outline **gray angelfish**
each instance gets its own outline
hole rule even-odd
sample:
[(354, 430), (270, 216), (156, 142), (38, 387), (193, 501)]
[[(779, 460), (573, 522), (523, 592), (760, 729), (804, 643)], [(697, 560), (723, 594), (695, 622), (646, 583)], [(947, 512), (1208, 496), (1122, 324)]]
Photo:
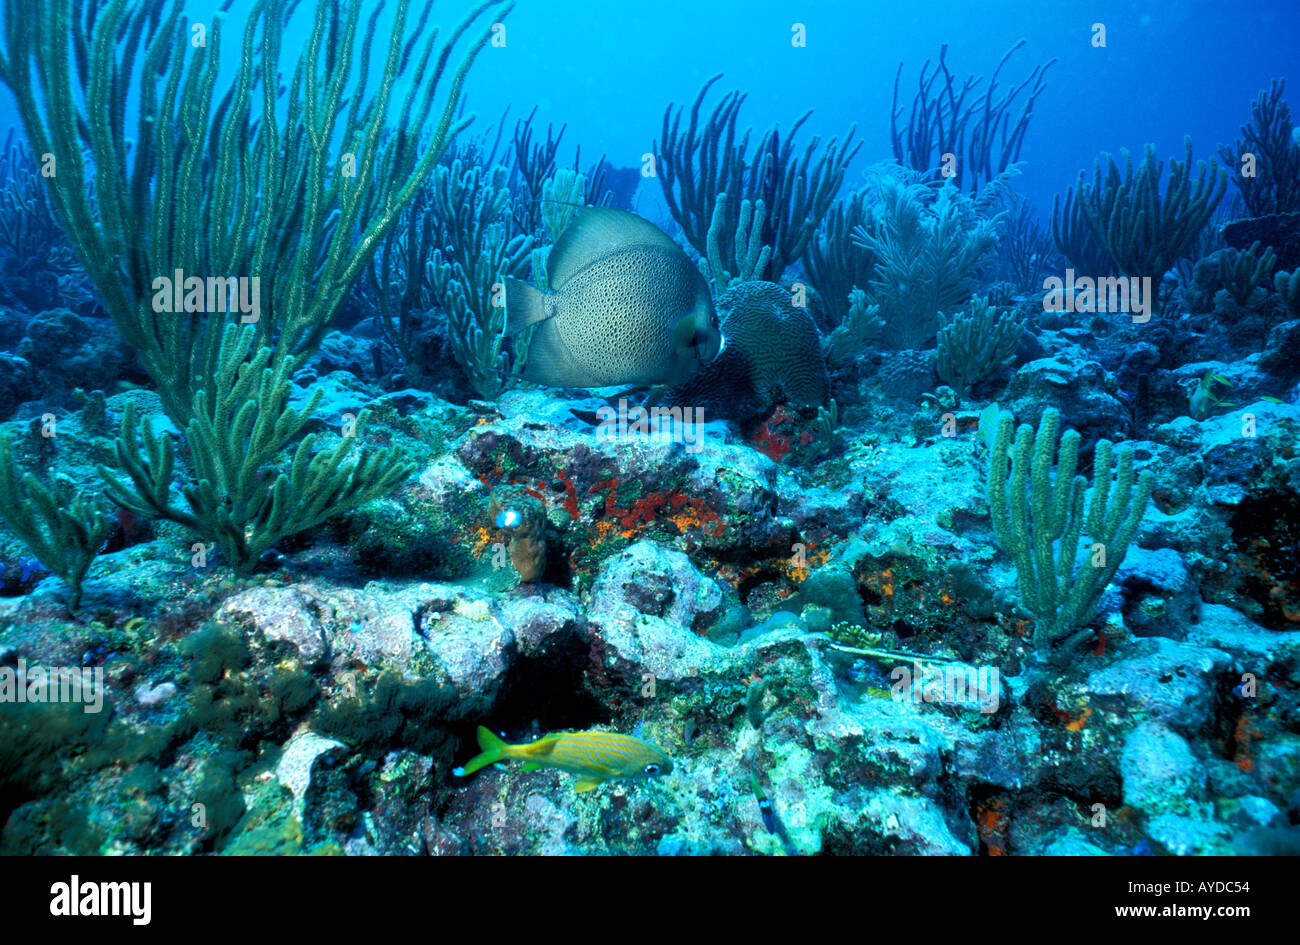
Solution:
[(721, 347), (721, 336), (707, 282), (678, 245), (657, 226), (629, 212), (608, 208), (585, 208), (579, 211), (549, 252), (546, 275), (554, 291), (544, 292), (514, 278), (506, 278), (507, 331), (513, 335), (530, 325), (539, 325), (530, 341), (524, 375), (527, 380), (556, 387), (600, 387), (618, 385), (654, 385), (678, 383), (712, 361)]

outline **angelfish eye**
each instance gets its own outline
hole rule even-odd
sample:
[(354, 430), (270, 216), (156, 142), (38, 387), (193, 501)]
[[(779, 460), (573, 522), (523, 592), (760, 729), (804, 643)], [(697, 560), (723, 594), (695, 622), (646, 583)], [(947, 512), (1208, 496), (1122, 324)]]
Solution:
[(646, 765), (643, 770), (645, 775), (653, 777), (659, 775), (661, 771), (660, 764), (652, 763)]

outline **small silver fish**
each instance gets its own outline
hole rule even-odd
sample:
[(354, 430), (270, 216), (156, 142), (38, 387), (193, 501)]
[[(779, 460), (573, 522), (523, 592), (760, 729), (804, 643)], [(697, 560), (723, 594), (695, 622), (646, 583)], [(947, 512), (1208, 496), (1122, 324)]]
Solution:
[(721, 347), (721, 336), (707, 282), (678, 245), (657, 226), (632, 213), (609, 208), (583, 208), (577, 214), (549, 252), (546, 275), (554, 291), (545, 292), (512, 278), (505, 279), (507, 331), (514, 335), (530, 325), (538, 326), (529, 342), (524, 377), (530, 381), (556, 387), (599, 387), (630, 384), (650, 386), (680, 382), (714, 359)]

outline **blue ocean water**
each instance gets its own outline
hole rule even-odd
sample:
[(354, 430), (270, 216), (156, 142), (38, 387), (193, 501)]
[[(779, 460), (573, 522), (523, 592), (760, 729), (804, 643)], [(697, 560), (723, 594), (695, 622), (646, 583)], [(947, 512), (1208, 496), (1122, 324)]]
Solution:
[[(982, 5), (943, 0), (920, 7), (872, 0), (813, 0), (803, 3), (761, 3), (733, 0), (704, 4), (673, 0), (652, 6), (549, 0), (519, 4), (507, 20), (506, 45), (478, 64), (465, 84), (468, 110), (478, 116), (470, 132), (481, 133), (508, 111), (514, 120), (537, 108), (537, 123), (567, 126), (566, 151), (578, 144), (593, 158), (604, 152), (615, 166), (635, 167), (658, 138), (665, 104), (691, 102), (707, 78), (723, 73), (718, 89), (746, 92), (745, 121), (757, 129), (776, 122), (788, 125), (809, 110), (808, 132), (829, 138), (853, 126), (864, 145), (850, 173), (890, 157), (889, 116), (896, 69), (903, 63), (902, 103), (909, 105), (919, 68), (948, 44), (950, 64), (957, 75), (988, 76), (1011, 45), (1026, 40), (1006, 69), (1006, 80), (1019, 81), (1035, 66), (1054, 59), (1021, 157), (1026, 166), (1017, 187), (1046, 213), (1052, 199), (1102, 152), (1139, 151), (1147, 141), (1166, 154), (1191, 135), (1199, 158), (1235, 135), (1256, 92), (1293, 66), (1300, 11), (1286, 2), (1251, 4), (1247, 9), (1203, 0), (1162, 4), (1107, 0), (1097, 2), (996, 0)], [(306, 41), (311, 18), (301, 11), (284, 37), (287, 55)], [(459, 21), (474, 5), (439, 1), (436, 17), (448, 24)], [(238, 61), (237, 30), (230, 30), (223, 61), (229, 69)], [(17, 122), (7, 91), (0, 88), (0, 123)], [(1091, 45), (1096, 22), (1106, 25), (1106, 48)], [(795, 23), (806, 26), (807, 46), (791, 45)], [(229, 14), (232, 25), (241, 23), (241, 2)]]
[[(1055, 58), (1026, 143), (1022, 191), (1043, 208), (1103, 151), (1138, 150), (1149, 141), (1166, 154), (1190, 134), (1200, 157), (1235, 135), (1256, 92), (1293, 69), (1295, 41), (1300, 34), (1300, 10), (1284, 2), (1237, 7), (1213, 2), (1146, 3), (994, 0), (988, 3), (937, 2), (918, 6), (893, 2), (819, 0), (807, 3), (669, 2), (646, 8), (590, 2), (522, 5), (509, 19), (512, 55), (477, 72), (468, 86), (471, 107), (489, 120), (507, 106), (526, 111), (537, 104), (539, 121), (568, 125), (573, 141), (594, 152), (607, 152), (615, 164), (634, 166), (659, 132), (665, 102), (690, 102), (708, 77), (724, 73), (719, 88), (746, 92), (746, 121), (759, 129), (775, 121), (787, 125), (810, 109), (809, 131), (829, 138), (854, 125), (864, 145), (854, 170), (891, 157), (888, 119), (896, 69), (904, 63), (902, 102), (908, 105), (921, 66), (948, 43), (950, 65), (958, 75), (988, 76), (1014, 42), (1027, 41), (1007, 67), (1006, 78), (1018, 82), (1036, 65)], [(1104, 49), (1091, 46), (1093, 23), (1105, 23), (1108, 43)], [(795, 23), (807, 26), (808, 46), (791, 46)]]

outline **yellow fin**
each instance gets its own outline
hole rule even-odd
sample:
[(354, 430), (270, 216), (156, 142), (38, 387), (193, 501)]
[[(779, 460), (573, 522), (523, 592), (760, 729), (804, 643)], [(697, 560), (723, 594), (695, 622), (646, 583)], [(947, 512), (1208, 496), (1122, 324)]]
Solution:
[(539, 770), (545, 766), (539, 762), (530, 760), (525, 762), (520, 770), (527, 771)]
[(516, 757), (526, 760), (525, 770), (533, 770), (536, 768), (528, 768), (527, 764), (532, 764), (536, 767), (542, 767), (542, 765), (527, 759), (551, 757), (562, 733), (553, 733), (545, 736), (533, 742), (523, 746), (517, 746), (519, 751)]
[(479, 726), (477, 730), (477, 737), (481, 753), (473, 758), (465, 765), (452, 770), (454, 775), (465, 777), (489, 765), (495, 764), (508, 756), (509, 747), (505, 742), (484, 726)]
[(588, 791), (598, 786), (603, 783), (603, 779), (596, 777), (591, 777), (585, 776), (579, 778), (575, 784), (575, 788), (576, 792), (580, 793)]
[(681, 253), (681, 248), (665, 233), (652, 223), (630, 212), (616, 209), (587, 207), (579, 210), (550, 251), (547, 262), (547, 278), (553, 290), (560, 290), (574, 274), (593, 261), (624, 248), (649, 245), (665, 247)]

